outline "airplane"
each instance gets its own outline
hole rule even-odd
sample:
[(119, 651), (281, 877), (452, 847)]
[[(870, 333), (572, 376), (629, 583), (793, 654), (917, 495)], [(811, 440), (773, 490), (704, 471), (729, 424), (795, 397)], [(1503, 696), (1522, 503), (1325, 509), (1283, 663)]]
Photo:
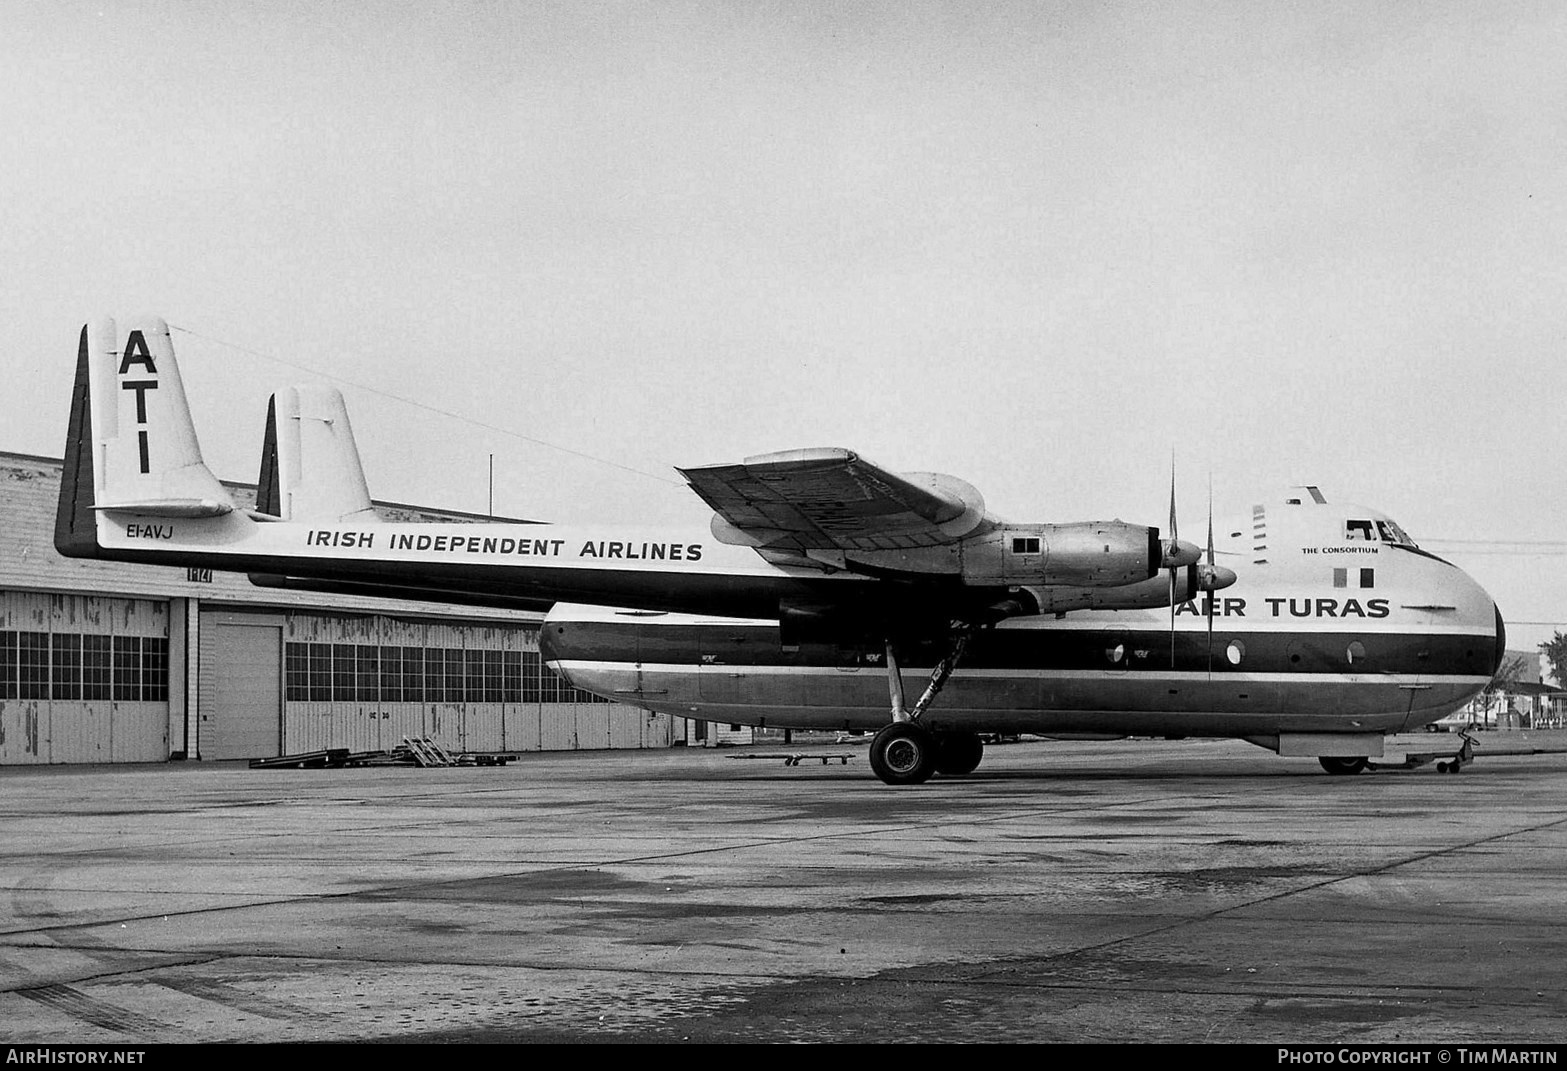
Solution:
[[(203, 462), (166, 323), (154, 316), (122, 325), (104, 318), (82, 327), (55, 535), (56, 550), (68, 556), (246, 572), (258, 584), (551, 611), (540, 647), (577, 686), (650, 707), (772, 725), (878, 726), (871, 766), (886, 783), (911, 784), (978, 766), (978, 734), (1006, 726), (1087, 725), (1086, 732), (1146, 731), (1247, 736), (1285, 753), (1312, 753), (1335, 771), (1361, 768), (1389, 727), (1438, 719), (1488, 683), (1504, 639), (1499, 615), (1486, 594), (1453, 566), (1418, 548), (1385, 516), (1361, 509), (1310, 535), (1283, 527), (1303, 561), (1229, 559), (1247, 568), (1247, 596), (1218, 598), (1241, 574), (1217, 561), (1211, 521), (1207, 551), (1177, 537), (1173, 476), (1169, 532), (1117, 520), (1016, 524), (992, 516), (971, 484), (939, 473), (894, 473), (842, 448), (797, 450), (678, 470), (716, 514), (707, 531), (504, 523), (389, 523), (375, 515), (341, 394), (325, 387), (279, 391), (269, 404), (256, 508), (241, 509)], [(1197, 660), (1185, 613), (1240, 622), (1212, 674)], [(876, 715), (843, 661), (879, 664), (889, 700)], [(933, 665), (926, 689), (911, 707), (904, 698), (902, 660)], [(1317, 637), (1345, 640), (1352, 664), (1330, 666)], [(710, 666), (722, 664), (746, 695), (724, 697)], [(961, 662), (954, 708), (932, 708)], [(1351, 570), (1341, 543), (1378, 557)], [(669, 656), (654, 664), (642, 658), (642, 644)], [(1164, 645), (1170, 669), (1149, 673)], [(712, 627), (732, 639), (712, 652)], [(1154, 634), (1168, 611), (1167, 644)]]
[[(1287, 757), (1315, 757), (1330, 774), (1354, 774), (1378, 764), (1386, 735), (1418, 729), (1459, 709), (1488, 684), (1506, 653), (1501, 613), (1483, 589), (1455, 566), (1421, 548), (1387, 515), (1363, 506), (1331, 504), (1316, 486), (1307, 486), (1256, 506), (1211, 552), (1233, 565), (1234, 581), (1221, 592), (1177, 603), (1172, 626), (1161, 611), (1141, 608), (1011, 616), (974, 632), (958, 670), (945, 679), (943, 702), (925, 710), (918, 723), (888, 718), (886, 674), (897, 712), (902, 676), (889, 651), (853, 639), (798, 641), (781, 631), (778, 622), (559, 604), (546, 615), (539, 646), (547, 665), (577, 688), (653, 710), (713, 722), (778, 728), (875, 731), (868, 757), (877, 776), (889, 784), (918, 784), (937, 774), (960, 777), (982, 761), (984, 735), (1035, 734), (1060, 738), (1191, 737), (1243, 739)], [(949, 670), (934, 644), (911, 641), (899, 647), (904, 666), (931, 668), (932, 683)], [(1438, 768), (1455, 771), (1469, 756), (1452, 749), (1451, 761)]]

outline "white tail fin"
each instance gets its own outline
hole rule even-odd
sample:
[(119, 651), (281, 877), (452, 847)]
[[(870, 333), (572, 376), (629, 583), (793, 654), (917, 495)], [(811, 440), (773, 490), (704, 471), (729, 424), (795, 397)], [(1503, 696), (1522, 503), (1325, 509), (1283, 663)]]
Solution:
[(220, 516), (236, 509), (233, 500), (203, 462), (166, 322), (158, 318), (137, 319), (121, 327), (108, 318), (95, 321), (88, 330), (86, 358), (91, 415), (94, 509), (127, 512), (156, 516)]
[(302, 386), (279, 391), (271, 398), (258, 489), (257, 510), (290, 521), (374, 523), (376, 519), (343, 397), (334, 387)]

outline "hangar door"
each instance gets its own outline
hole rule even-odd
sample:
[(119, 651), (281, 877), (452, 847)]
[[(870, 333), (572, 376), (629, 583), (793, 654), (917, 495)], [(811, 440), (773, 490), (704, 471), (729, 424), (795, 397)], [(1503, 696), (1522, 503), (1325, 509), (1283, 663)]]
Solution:
[(212, 647), (213, 656), (201, 670), (213, 687), (203, 689), (199, 753), (203, 759), (245, 759), (280, 755), (282, 649), (281, 626), (266, 624), (215, 623)]

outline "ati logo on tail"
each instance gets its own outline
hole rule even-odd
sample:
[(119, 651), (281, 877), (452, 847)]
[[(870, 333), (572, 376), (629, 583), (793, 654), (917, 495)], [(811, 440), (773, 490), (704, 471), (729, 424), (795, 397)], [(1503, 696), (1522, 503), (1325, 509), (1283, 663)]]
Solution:
[[(138, 432), (140, 471), (145, 474), (150, 472), (149, 445), (147, 430), (146, 391), (158, 389), (157, 379), (121, 380), (121, 389), (136, 392), (136, 424), (141, 428)], [(123, 350), (117, 374), (124, 377), (133, 364), (143, 366), (149, 374), (157, 376), (157, 370), (142, 332), (138, 329), (130, 332)]]

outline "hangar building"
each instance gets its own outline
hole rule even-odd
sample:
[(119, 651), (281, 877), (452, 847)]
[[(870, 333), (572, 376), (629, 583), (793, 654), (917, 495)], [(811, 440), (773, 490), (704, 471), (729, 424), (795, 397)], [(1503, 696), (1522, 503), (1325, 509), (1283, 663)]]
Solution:
[[(666, 747), (707, 736), (698, 726), (570, 689), (541, 663), (537, 643), (541, 614), (269, 589), (254, 586), (242, 575), (63, 558), (53, 550), (54, 519), (62, 466), (59, 460), (0, 452), (0, 765), (258, 758), (333, 748), (361, 751), (391, 750), (406, 736), (431, 738), (452, 752)], [(475, 521), (487, 517), (376, 502), (386, 520)], [(253, 506), (255, 488), (227, 483), (237, 502)]]

